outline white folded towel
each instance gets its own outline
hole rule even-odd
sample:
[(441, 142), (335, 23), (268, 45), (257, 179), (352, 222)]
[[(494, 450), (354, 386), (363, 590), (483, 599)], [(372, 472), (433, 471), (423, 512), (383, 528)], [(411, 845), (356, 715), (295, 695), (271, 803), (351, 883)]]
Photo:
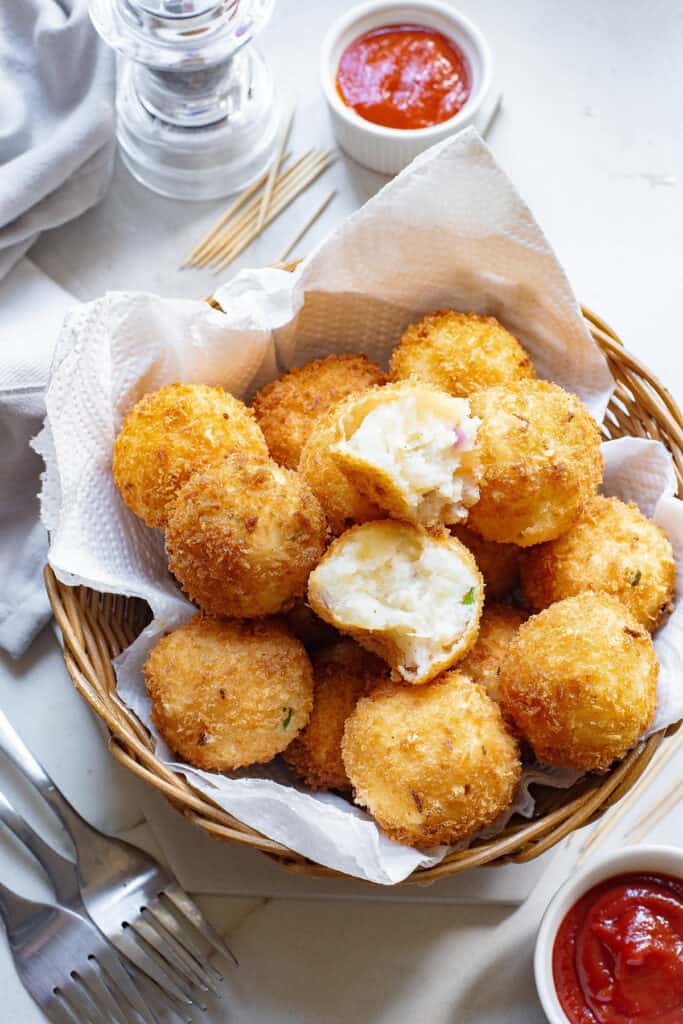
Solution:
[(66, 309), (74, 305), (74, 299), (27, 260), (22, 260), (0, 284), (0, 576), (2, 583), (0, 594), (0, 646), (16, 657), (20, 656), (49, 617), (50, 613), (42, 578), (47, 552), (47, 536), (39, 518), (38, 497), (42, 460), (29, 446), (30, 441), (40, 430), (45, 412), (44, 392), (57, 334)]
[(114, 59), (112, 51), (99, 39), (88, 18), (88, 0), (7, 0), (0, 4), (0, 96), (2, 100), (2, 123), (0, 127), (0, 278), (4, 276), (45, 229), (53, 228), (81, 214), (103, 197), (110, 178), (114, 151), (113, 125)]

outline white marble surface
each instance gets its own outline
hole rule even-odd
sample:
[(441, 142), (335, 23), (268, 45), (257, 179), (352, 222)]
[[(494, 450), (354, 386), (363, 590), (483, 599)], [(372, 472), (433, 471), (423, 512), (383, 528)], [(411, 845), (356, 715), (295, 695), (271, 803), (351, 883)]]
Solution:
[[(683, 4), (677, 0), (625, 4), (618, 0), (501, 4), (493, 0), (462, 0), (457, 5), (479, 23), (491, 42), (505, 99), (488, 141), (532, 208), (564, 264), (580, 299), (613, 324), (629, 347), (665, 380), (679, 401), (683, 401), (683, 350), (678, 340), (683, 246), (683, 137), (678, 129), (681, 102), (680, 55), (683, 49)], [(301, 899), (202, 897), (204, 908), (227, 933), (243, 965), (233, 995), (236, 1020), (269, 1024), (401, 1024), (416, 1020), (439, 1024), (532, 1024), (544, 1020), (534, 994), (529, 962), (535, 909), (563, 881), (582, 838), (554, 859), (529, 906), (513, 913), (506, 907), (322, 902)], [(37, 264), (79, 298), (88, 299), (109, 288), (146, 288), (165, 294), (203, 296), (218, 283), (210, 273), (178, 272), (177, 265), (225, 204), (181, 204), (147, 193), (119, 165), (110, 194), (99, 208), (43, 238), (30, 254)], [(85, 763), (89, 785), (77, 801), (92, 818), (110, 828), (132, 827), (139, 817), (139, 786), (101, 753), (101, 734), (66, 682), (52, 638), (46, 633), (21, 664), (0, 663), (0, 699), (28, 740), (49, 722), (55, 705), (67, 702), (75, 723), (73, 735), (60, 737), (49, 768), (74, 797)], [(299, 101), (292, 141), (295, 150), (332, 143), (317, 83), (317, 46), (330, 19), (349, 5), (342, 0), (319, 0), (315, 5), (280, 0), (273, 21), (261, 40), (283, 87)], [(302, 245), (302, 252), (382, 184), (382, 179), (342, 158), (310, 197), (301, 198), (235, 266), (270, 263), (333, 181), (341, 193)], [(15, 980), (4, 941), (0, 940), (0, 977), (3, 983), (3, 1020), (10, 1024), (36, 1024), (43, 1019)], [(3, 846), (0, 873), (26, 892), (38, 884), (32, 870)], [(478, 980), (482, 962), (499, 964), (501, 984), (497, 989)], [(652, 832), (651, 841), (680, 840), (673, 816)], [(211, 1020), (226, 1020), (225, 1009), (213, 1008)], [(665, 775), (680, 774), (681, 756)]]

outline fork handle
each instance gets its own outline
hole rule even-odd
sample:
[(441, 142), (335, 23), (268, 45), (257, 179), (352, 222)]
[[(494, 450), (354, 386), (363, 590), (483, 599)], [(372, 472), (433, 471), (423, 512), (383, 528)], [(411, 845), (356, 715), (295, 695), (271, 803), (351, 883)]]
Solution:
[(76, 846), (95, 831), (78, 813), (60, 791), (47, 772), (30, 751), (4, 714), (0, 709), (0, 750), (17, 769), (35, 788), (56, 814)]
[(9, 801), (0, 790), (0, 819), (29, 850), (44, 869), (53, 885), (58, 902), (67, 906), (79, 901), (79, 883), (75, 864), (65, 858), (44, 841)]

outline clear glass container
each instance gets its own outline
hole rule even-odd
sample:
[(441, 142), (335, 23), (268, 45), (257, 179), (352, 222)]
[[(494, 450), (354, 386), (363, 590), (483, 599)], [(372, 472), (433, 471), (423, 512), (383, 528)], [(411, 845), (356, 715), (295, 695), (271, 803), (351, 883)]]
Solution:
[(210, 199), (238, 191), (261, 175), (273, 156), (277, 143), (279, 115), (271, 73), (251, 41), (270, 17), (275, 0), (90, 0), (90, 14), (97, 31), (120, 55), (117, 95), (117, 135), (124, 161), (136, 178), (155, 191), (181, 199)]

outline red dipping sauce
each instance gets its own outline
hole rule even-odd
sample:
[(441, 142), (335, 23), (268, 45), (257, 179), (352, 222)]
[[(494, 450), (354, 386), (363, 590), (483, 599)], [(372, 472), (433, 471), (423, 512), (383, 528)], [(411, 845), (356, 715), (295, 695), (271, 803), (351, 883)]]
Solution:
[(632, 873), (613, 877), (591, 888), (568, 912), (558, 930), (553, 949), (553, 979), (561, 1006), (571, 1024), (683, 1024), (683, 880), (666, 875)]
[(453, 41), (438, 31), (416, 25), (388, 25), (370, 31), (353, 41), (345, 50), (340, 59), (336, 81), (340, 99), (365, 119), (379, 125), (402, 129), (420, 129), (441, 123), (457, 114), (467, 101), (471, 90), (470, 73), (465, 56)]

